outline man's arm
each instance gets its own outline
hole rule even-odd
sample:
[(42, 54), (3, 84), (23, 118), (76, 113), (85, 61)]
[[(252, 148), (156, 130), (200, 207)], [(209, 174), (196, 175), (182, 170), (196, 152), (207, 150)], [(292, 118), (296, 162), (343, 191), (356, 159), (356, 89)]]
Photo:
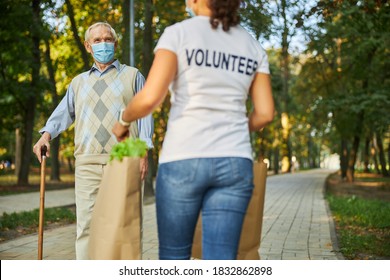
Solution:
[[(153, 137), (154, 127), (154, 121), (151, 113), (145, 117), (137, 120), (138, 131), (139, 133), (139, 138), (144, 141), (145, 141), (149, 148), (149, 149), (153, 148), (152, 135)], [(140, 163), (141, 179), (143, 180), (146, 176), (148, 172), (148, 155), (145, 156), (145, 157), (141, 159)], [(137, 72), (137, 75), (135, 81), (135, 94), (137, 94), (143, 87), (145, 82), (145, 78), (143, 76), (140, 72)]]
[(74, 122), (75, 118), (74, 92), (70, 85), (64, 97), (55, 109), (49, 118), (45, 126), (38, 132), (40, 133), (47, 132), (51, 135), (51, 139), (53, 139), (59, 135), (59, 134), (65, 130)]
[(47, 156), (51, 155), (50, 154), (50, 146), (49, 141), (54, 138), (58, 136), (61, 132), (65, 130), (73, 123), (75, 118), (74, 97), (74, 93), (70, 85), (65, 96), (58, 105), (49, 118), (45, 126), (38, 132), (42, 134), (42, 136), (33, 147), (33, 151), (36, 155), (39, 161), (41, 162), (41, 151), (43, 146), (47, 146)]
[[(152, 139), (154, 131), (154, 122), (152, 114), (150, 114), (145, 117), (137, 120), (137, 124), (139, 133), (139, 138), (144, 141), (145, 141), (149, 148), (150, 149), (154, 147)], [(135, 96), (143, 87), (145, 82), (145, 78), (143, 76), (140, 72), (137, 72), (137, 74), (135, 82)]]

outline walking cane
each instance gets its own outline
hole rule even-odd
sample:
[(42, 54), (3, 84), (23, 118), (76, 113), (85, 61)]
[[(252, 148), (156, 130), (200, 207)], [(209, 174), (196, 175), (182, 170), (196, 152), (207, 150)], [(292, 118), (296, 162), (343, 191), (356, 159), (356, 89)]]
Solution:
[(38, 244), (38, 260), (42, 260), (43, 246), (43, 235), (44, 213), (45, 191), (45, 190), (46, 162), (46, 157), (47, 147), (43, 146), (41, 150), (41, 154), (42, 160), (41, 160), (40, 191), (40, 199), (39, 220), (39, 225)]

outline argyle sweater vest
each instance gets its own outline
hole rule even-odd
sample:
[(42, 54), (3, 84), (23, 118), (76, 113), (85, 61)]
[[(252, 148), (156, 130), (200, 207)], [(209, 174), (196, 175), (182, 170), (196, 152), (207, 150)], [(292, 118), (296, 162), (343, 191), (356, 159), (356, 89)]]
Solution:
[[(116, 67), (112, 69), (102, 77), (98, 77), (89, 71), (83, 73), (75, 77), (72, 82), (73, 90), (75, 94), (74, 100), (75, 104), (75, 149), (76, 165), (85, 164), (103, 164), (107, 163), (112, 146), (118, 142), (112, 133), (112, 129), (119, 117), (121, 108), (125, 108), (134, 95), (134, 88), (136, 75), (138, 70), (135, 68), (120, 64), (119, 71)], [(136, 120), (130, 125), (130, 135), (133, 137), (138, 137), (138, 130)]]

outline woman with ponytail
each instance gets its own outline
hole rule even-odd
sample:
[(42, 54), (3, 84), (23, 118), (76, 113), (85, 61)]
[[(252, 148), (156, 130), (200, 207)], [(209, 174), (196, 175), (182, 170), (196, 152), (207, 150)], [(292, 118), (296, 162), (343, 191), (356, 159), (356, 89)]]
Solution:
[[(166, 28), (155, 49), (155, 58), (143, 90), (134, 97), (122, 114), (123, 122), (130, 122), (147, 115), (163, 102), (169, 89), (171, 96), (171, 107), (167, 130), (159, 160), (159, 165), (156, 186), (156, 202), (160, 259), (190, 259), (191, 250), (194, 233), (199, 214), (202, 213), (202, 259), (236, 259), (243, 219), (253, 190), (253, 180), (252, 153), (249, 132), (261, 129), (273, 120), (274, 112), (274, 105), (272, 96), (267, 55), (259, 43), (239, 25), (239, 10), (242, 0), (186, 0), (186, 10), (193, 17)], [(118, 122), (112, 129), (118, 140), (123, 140), (128, 134), (128, 130)], [(246, 111), (246, 101), (248, 97), (253, 101), (253, 109), (250, 113)]]

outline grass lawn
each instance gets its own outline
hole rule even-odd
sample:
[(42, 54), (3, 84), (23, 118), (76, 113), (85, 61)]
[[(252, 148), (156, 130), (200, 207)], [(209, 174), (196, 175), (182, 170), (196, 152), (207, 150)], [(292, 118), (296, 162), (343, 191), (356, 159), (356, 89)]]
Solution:
[(335, 221), (340, 250), (346, 259), (390, 259), (390, 203), (386, 201), (375, 200), (360, 198), (353, 196), (349, 197), (339, 197), (332, 195), (328, 195), (327, 198)]
[[(39, 191), (40, 187), (40, 175), (39, 170), (36, 168), (30, 172), (29, 177), (29, 186), (17, 186), (17, 177), (13, 172), (9, 172), (0, 174), (0, 196), (5, 195), (9, 195), (27, 192)], [(65, 188), (74, 187), (74, 173), (66, 172), (61, 172), (60, 177), (61, 181), (50, 181), (50, 170), (47, 170), (46, 175), (45, 182), (45, 189), (48, 190), (58, 189)]]
[[(39, 223), (39, 209), (36, 209), (32, 211), (26, 211), (19, 213), (10, 213), (12, 214), (4, 213), (0, 218), (0, 242), (12, 239), (27, 234), (35, 233), (38, 231)], [(44, 212), (44, 225), (45, 229), (64, 225), (73, 223), (76, 221), (75, 208), (73, 207), (58, 207), (54, 208), (46, 208)]]

